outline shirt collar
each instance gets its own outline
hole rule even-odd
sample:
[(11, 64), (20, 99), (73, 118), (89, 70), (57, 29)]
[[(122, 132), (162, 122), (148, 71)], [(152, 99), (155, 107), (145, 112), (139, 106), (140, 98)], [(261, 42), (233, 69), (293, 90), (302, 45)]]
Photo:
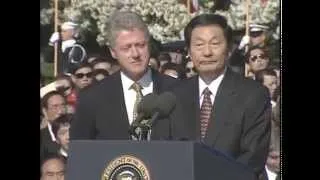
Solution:
[(48, 128), (52, 141), (54, 141), (55, 143), (56, 139), (53, 133), (51, 124), (48, 122)]
[(63, 53), (66, 49), (66, 48), (70, 47), (76, 43), (77, 42), (73, 39), (71, 39), (69, 40), (63, 41), (61, 45), (61, 46)]
[(226, 70), (226, 68), (223, 73), (220, 75), (208, 85), (204, 82), (200, 76), (198, 76), (199, 80), (199, 97), (201, 97), (204, 90), (204, 89), (208, 87), (212, 94), (214, 95), (216, 94), (220, 84), (221, 84), (221, 82), (225, 74)]
[(268, 179), (270, 179), (271, 180), (276, 178), (277, 175), (278, 174), (268, 169), (268, 167), (266, 164), (265, 168), (267, 173)]
[[(137, 81), (140, 85), (144, 88), (148, 87), (152, 81), (152, 73), (150, 68), (149, 67), (147, 71), (142, 77), (142, 78)], [(121, 78), (124, 91), (125, 90), (129, 90), (132, 85), (135, 81), (134, 81), (127, 76), (126, 74), (121, 71)]]
[(61, 147), (59, 151), (62, 156), (67, 157), (68, 157), (68, 153), (62, 148)]

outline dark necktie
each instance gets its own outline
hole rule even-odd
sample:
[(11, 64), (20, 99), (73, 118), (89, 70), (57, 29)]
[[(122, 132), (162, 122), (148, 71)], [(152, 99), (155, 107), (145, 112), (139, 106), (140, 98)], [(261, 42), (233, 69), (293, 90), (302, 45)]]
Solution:
[(212, 94), (210, 90), (207, 87), (203, 92), (204, 98), (203, 96), (203, 101), (200, 110), (200, 127), (201, 137), (202, 139), (205, 138), (209, 122), (212, 109), (212, 104), (210, 96)]
[(141, 85), (135, 82), (136, 83), (132, 84), (131, 88), (135, 90), (136, 94), (136, 100), (134, 104), (133, 115), (133, 122), (136, 118), (138, 113), (137, 110), (139, 104), (142, 99), (143, 95), (141, 89), (142, 89)]

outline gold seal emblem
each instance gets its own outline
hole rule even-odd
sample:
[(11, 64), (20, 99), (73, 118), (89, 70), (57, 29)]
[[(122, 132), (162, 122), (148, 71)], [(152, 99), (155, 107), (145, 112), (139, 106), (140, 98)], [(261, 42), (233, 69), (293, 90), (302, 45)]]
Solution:
[(150, 180), (150, 175), (148, 170), (145, 164), (141, 160), (136, 157), (129, 155), (121, 155), (110, 162), (104, 170), (102, 175), (101, 180)]

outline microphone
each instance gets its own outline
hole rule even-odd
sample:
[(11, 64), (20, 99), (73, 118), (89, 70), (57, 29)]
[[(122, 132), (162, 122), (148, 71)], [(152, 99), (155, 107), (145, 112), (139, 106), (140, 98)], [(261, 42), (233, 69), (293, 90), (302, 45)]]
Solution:
[(157, 99), (156, 106), (153, 110), (152, 114), (153, 114), (151, 119), (147, 122), (147, 126), (152, 127), (157, 123), (157, 119), (161, 118), (162, 117), (167, 117), (172, 111), (175, 108), (176, 104), (176, 97), (173, 93), (169, 92), (165, 92), (161, 94), (160, 94)]
[(138, 113), (137, 117), (132, 123), (129, 128), (129, 134), (132, 135), (136, 135), (135, 128), (143, 126), (140, 124), (144, 124), (147, 122), (143, 122), (144, 120), (149, 119), (150, 119), (152, 115), (155, 108), (156, 108), (156, 104), (158, 96), (155, 94), (153, 92), (142, 97), (142, 99), (138, 105), (137, 109), (137, 113)]

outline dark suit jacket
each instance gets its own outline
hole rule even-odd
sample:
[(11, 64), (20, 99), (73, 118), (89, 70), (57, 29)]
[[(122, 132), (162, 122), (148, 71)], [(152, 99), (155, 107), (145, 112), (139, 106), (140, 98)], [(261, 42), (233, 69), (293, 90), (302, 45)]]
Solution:
[[(122, 140), (131, 139), (128, 132), (129, 128), (129, 124), (121, 80), (120, 72), (117, 72), (109, 76), (93, 86), (84, 90), (85, 91), (80, 92), (75, 114), (71, 126), (70, 133), (71, 139), (105, 139)], [(153, 87), (154, 85), (153, 92), (158, 94), (169, 90), (177, 81), (177, 80), (168, 76), (162, 75), (156, 71), (152, 71)], [(160, 121), (152, 130), (152, 139), (161, 139), (168, 138), (169, 129), (169, 125), (168, 121)]]
[(51, 154), (57, 154), (58, 151), (60, 147), (60, 145), (53, 141), (52, 141), (48, 127), (45, 128), (41, 130), (40, 131), (40, 159), (41, 161), (47, 156)]
[[(204, 143), (234, 158), (238, 161), (254, 168), (255, 172), (260, 173), (264, 168), (265, 162), (267, 157), (270, 137), (270, 119), (271, 109), (269, 93), (266, 88), (253, 80), (246, 79), (228, 69), (218, 89), (215, 99), (206, 138), (204, 139)], [(182, 138), (192, 140), (200, 140), (200, 119), (199, 90), (198, 75), (180, 83), (173, 91), (177, 97), (178, 101), (177, 107), (173, 112), (171, 117), (173, 128), (173, 136), (177, 138)]]

